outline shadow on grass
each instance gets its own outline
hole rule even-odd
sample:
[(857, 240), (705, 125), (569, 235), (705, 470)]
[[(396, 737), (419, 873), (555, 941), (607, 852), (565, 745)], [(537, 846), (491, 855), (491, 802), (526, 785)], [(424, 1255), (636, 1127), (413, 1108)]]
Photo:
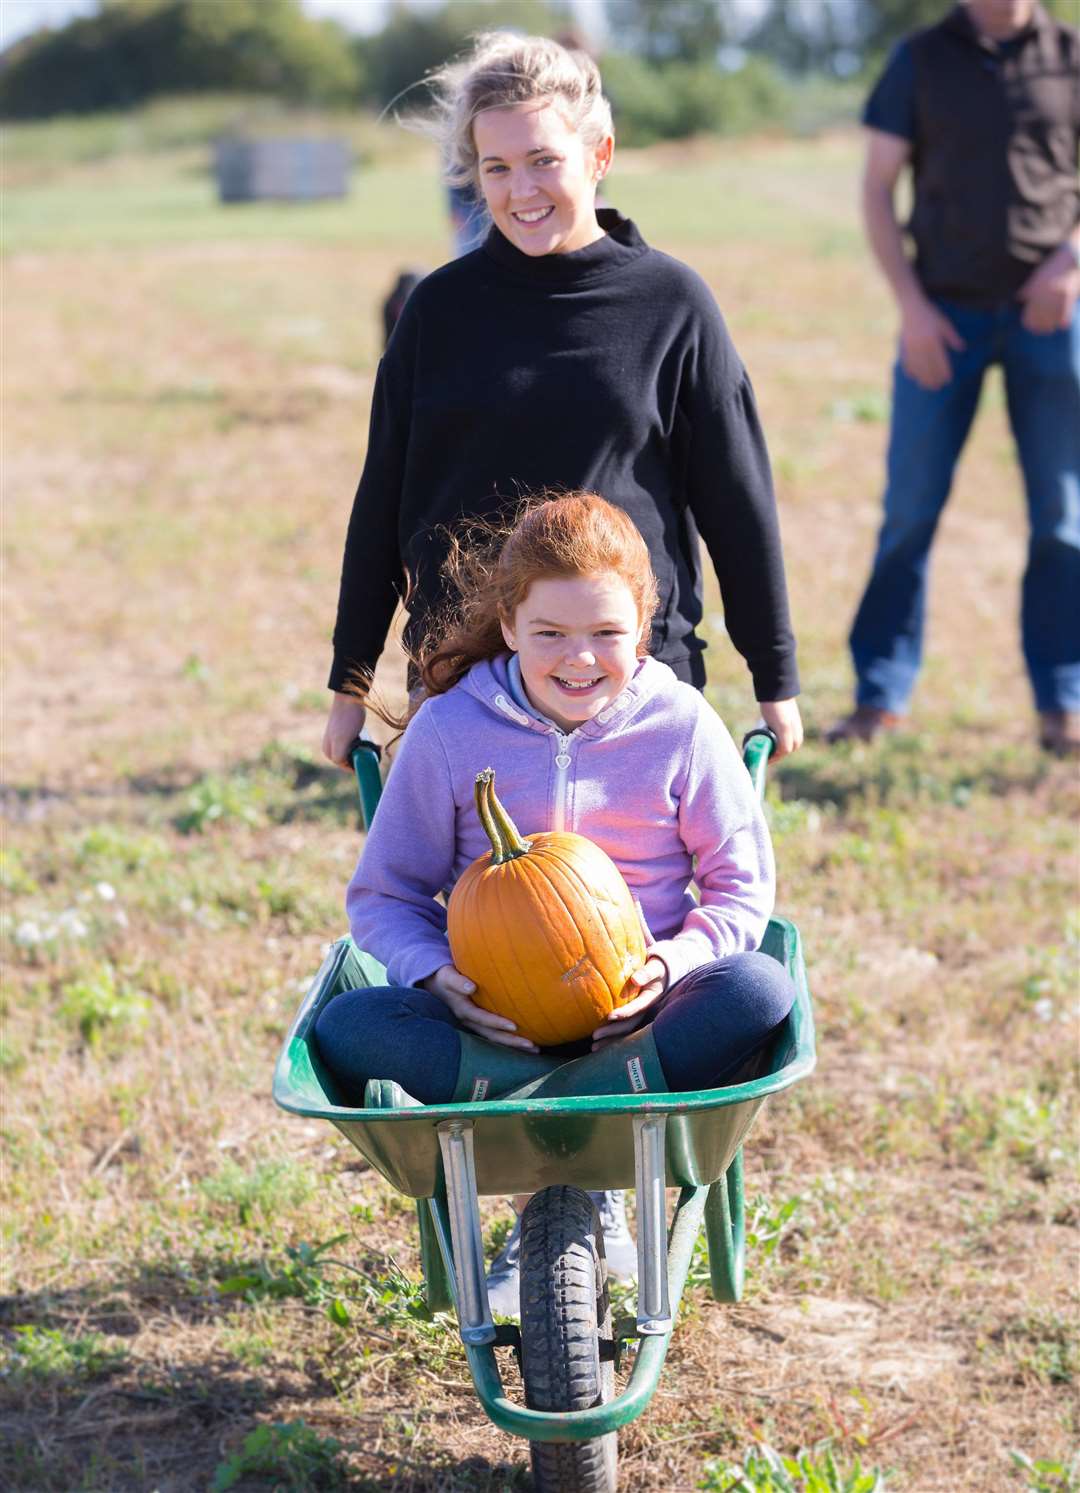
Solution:
[(214, 1286), (215, 1278), (236, 1268), (233, 1262), (193, 1260), (187, 1269), (148, 1265), (123, 1280), (106, 1280), (75, 1288), (14, 1293), (0, 1298), (0, 1332), (28, 1325), (45, 1330), (77, 1330), (81, 1333), (101, 1333), (116, 1337), (130, 1337), (142, 1330), (149, 1317), (166, 1312), (176, 1324), (189, 1327), (216, 1320), (231, 1307), (230, 1299), (220, 1294)]
[[(277, 1486), (351, 1490), (355, 1493), (507, 1493), (528, 1487), (526, 1444), (512, 1461), (472, 1456), (459, 1460), (434, 1448), (424, 1456), (411, 1456), (409, 1443), (420, 1421), (432, 1429), (446, 1421), (450, 1437), (462, 1418), (460, 1405), (423, 1407), (405, 1387), (403, 1403), (345, 1405), (318, 1361), (300, 1361), (290, 1350), (258, 1367), (245, 1366), (193, 1330), (237, 1309), (237, 1300), (194, 1285), (188, 1274), (153, 1268), (120, 1280), (64, 1290), (17, 1293), (0, 1299), (0, 1349), (7, 1363), (0, 1379), (0, 1439), (6, 1447), (0, 1486), (24, 1493), (137, 1493), (185, 1493), (212, 1488), (224, 1469), (239, 1465), (243, 1473), (227, 1485), (242, 1492)], [(250, 1460), (244, 1451), (258, 1427), (283, 1427), (285, 1441), (298, 1428), (329, 1447), (325, 1476), (298, 1484)], [(56, 1345), (51, 1358), (21, 1353), (19, 1329)], [(163, 1319), (169, 1327), (150, 1351), (131, 1352), (121, 1340), (153, 1332)], [(108, 1335), (107, 1351), (72, 1353), (74, 1347), (87, 1345), (98, 1335)], [(401, 1428), (385, 1447), (388, 1418), (401, 1418)], [(234, 1270), (236, 1262), (216, 1263), (213, 1271)], [(478, 1403), (470, 1414), (479, 1426), (484, 1420)]]
[(917, 803), (965, 804), (974, 796), (1003, 797), (1018, 793), (1030, 794), (1043, 783), (1052, 767), (1045, 759), (1014, 748), (997, 746), (979, 756), (948, 754), (938, 750), (932, 738), (901, 735), (873, 747), (860, 746), (825, 747), (817, 742), (810, 743), (796, 756), (779, 763), (772, 778), (781, 800), (834, 806), (840, 813), (864, 803), (896, 808)]
[[(222, 1354), (200, 1359), (196, 1345), (184, 1345), (180, 1334), (181, 1351), (192, 1354), (184, 1362), (148, 1362), (124, 1354), (100, 1372), (12, 1373), (0, 1385), (0, 1440), (9, 1448), (0, 1487), (47, 1493), (73, 1493), (77, 1490), (160, 1490), (208, 1488), (221, 1457), (220, 1446), (249, 1429), (254, 1420), (292, 1414), (309, 1392), (303, 1381), (280, 1370), (254, 1372), (237, 1366)], [(116, 1332), (116, 1322), (91, 1311), (90, 1317)]]
[(493, 1462), (479, 1457), (471, 1457), (456, 1461), (440, 1461), (426, 1465), (402, 1463), (399, 1457), (386, 1457), (395, 1464), (396, 1470), (387, 1474), (363, 1477), (359, 1482), (349, 1481), (346, 1485), (350, 1493), (517, 1493), (533, 1487), (526, 1444), (522, 1442), (521, 1460), (515, 1463), (504, 1461)]
[[(192, 795), (199, 797), (195, 812), (209, 816), (217, 802), (227, 809), (234, 799), (243, 810), (250, 790), (257, 790), (258, 813), (271, 824), (292, 824), (331, 820), (342, 824), (360, 820), (356, 783), (337, 768), (297, 757), (287, 764), (268, 766), (265, 755), (252, 759), (242, 759), (218, 774), (204, 774), (182, 769), (133, 774), (113, 782), (59, 789), (34, 784), (0, 783), (0, 818), (15, 823), (32, 823), (48, 818), (54, 811), (70, 806), (98, 803), (114, 805), (125, 797), (178, 801), (174, 822), (183, 829), (192, 812), (185, 801)], [(257, 797), (252, 791), (252, 807)]]
[(330, 395), (317, 388), (266, 389), (240, 392), (200, 380), (184, 385), (166, 385), (149, 389), (120, 386), (109, 388), (97, 385), (74, 389), (61, 396), (61, 402), (68, 405), (124, 407), (161, 410), (176, 407), (211, 407), (219, 410), (217, 428), (225, 430), (244, 424), (267, 426), (306, 424), (320, 417), (330, 403)]

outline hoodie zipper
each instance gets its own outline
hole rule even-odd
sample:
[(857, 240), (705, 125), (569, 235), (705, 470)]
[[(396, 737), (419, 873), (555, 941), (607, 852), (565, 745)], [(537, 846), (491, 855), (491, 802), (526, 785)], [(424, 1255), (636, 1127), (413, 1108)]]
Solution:
[[(549, 732), (556, 738), (557, 746), (555, 761), (556, 772), (553, 828), (555, 832), (564, 832), (566, 827), (569, 772), (572, 765), (570, 746), (573, 733), (563, 733), (552, 725)], [(530, 718), (513, 707), (504, 694), (500, 693), (494, 697), (494, 705), (505, 714), (520, 724), (530, 725)]]
[(568, 781), (572, 758), (570, 754), (571, 735), (562, 733), (553, 727), (553, 733), (556, 737), (558, 745), (555, 761), (556, 774), (555, 783), (555, 797), (553, 821), (554, 832), (564, 832), (566, 828)]

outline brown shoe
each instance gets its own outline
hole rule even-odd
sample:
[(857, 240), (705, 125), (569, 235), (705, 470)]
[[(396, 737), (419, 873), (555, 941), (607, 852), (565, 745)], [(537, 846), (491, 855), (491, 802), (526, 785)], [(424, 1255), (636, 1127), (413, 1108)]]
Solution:
[(872, 742), (881, 733), (897, 730), (905, 718), (897, 714), (874, 706), (858, 705), (852, 712), (835, 723), (825, 734), (825, 740), (831, 744), (846, 741)]
[(1042, 749), (1062, 757), (1080, 756), (1080, 711), (1068, 710), (1050, 710), (1039, 712), (1039, 740)]

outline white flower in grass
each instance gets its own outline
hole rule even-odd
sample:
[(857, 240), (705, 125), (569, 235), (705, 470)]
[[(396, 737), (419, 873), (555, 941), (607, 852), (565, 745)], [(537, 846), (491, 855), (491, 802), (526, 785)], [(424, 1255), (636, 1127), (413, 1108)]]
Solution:
[(117, 895), (115, 888), (109, 882), (101, 881), (95, 884), (94, 890), (96, 894), (102, 901), (111, 902), (115, 900)]
[(1046, 1022), (1052, 1020), (1055, 1013), (1055, 1007), (1053, 1001), (1047, 997), (1043, 997), (1036, 1001), (1032, 1008), (1035, 1015), (1039, 1020)]
[(45, 935), (37, 922), (27, 919), (17, 925), (14, 934), (14, 942), (21, 947), (31, 947), (44, 941)]
[(54, 931), (68, 936), (75, 939), (85, 938), (90, 930), (75, 908), (70, 908), (62, 912), (57, 919)]

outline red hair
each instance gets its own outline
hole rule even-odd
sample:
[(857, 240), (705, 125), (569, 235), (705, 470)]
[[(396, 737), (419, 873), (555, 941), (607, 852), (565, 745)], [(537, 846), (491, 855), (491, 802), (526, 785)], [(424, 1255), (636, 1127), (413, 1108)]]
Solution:
[(648, 551), (640, 532), (625, 512), (594, 493), (575, 492), (564, 495), (531, 498), (506, 525), (476, 522), (453, 534), (443, 570), (452, 596), (447, 609), (434, 622), (412, 662), (422, 684), (404, 719), (389, 717), (374, 703), (374, 713), (401, 728), (426, 698), (447, 692), (478, 662), (492, 659), (507, 651), (501, 623), (510, 623), (535, 580), (613, 573), (626, 583), (634, 601), (643, 635), (637, 650), (642, 657), (659, 597)]

